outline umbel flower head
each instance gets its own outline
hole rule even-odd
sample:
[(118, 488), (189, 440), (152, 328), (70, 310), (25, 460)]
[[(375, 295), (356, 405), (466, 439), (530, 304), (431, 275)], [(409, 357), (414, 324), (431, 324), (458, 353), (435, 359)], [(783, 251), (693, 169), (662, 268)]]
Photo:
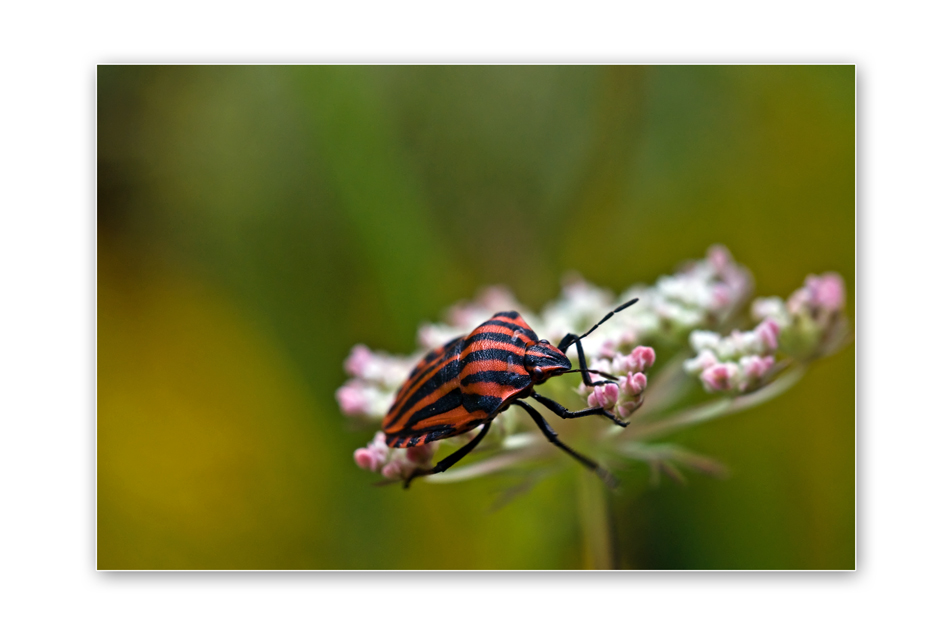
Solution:
[[(617, 305), (636, 297), (640, 301), (607, 321), (584, 341), (590, 369), (618, 377), (617, 381), (595, 386), (573, 383), (566, 377), (552, 379), (538, 389), (572, 410), (599, 406), (629, 424), (623, 429), (598, 416), (570, 423), (592, 425), (584, 449), (611, 468), (633, 460), (648, 463), (655, 479), (662, 473), (682, 481), (681, 467), (718, 476), (726, 470), (713, 460), (672, 444), (657, 444), (653, 440), (685, 426), (701, 423), (763, 402), (778, 395), (798, 381), (811, 361), (834, 352), (849, 340), (850, 330), (844, 313), (845, 291), (841, 277), (835, 273), (812, 275), (784, 301), (776, 297), (755, 299), (745, 312), (754, 287), (750, 271), (735, 262), (725, 246), (711, 246), (704, 259), (687, 262), (675, 274), (661, 277), (651, 286), (634, 285), (617, 296), (574, 275), (566, 277), (561, 295), (535, 315), (503, 287), (486, 288), (474, 300), (449, 307), (444, 323), (423, 323), (418, 330), (419, 351), (409, 356), (394, 356), (356, 344), (343, 366), (351, 378), (335, 393), (342, 412), (370, 427), (378, 426), (413, 367), (427, 351), (468, 333), (499, 311), (517, 310), (539, 335), (555, 342), (568, 333), (584, 332)], [(424, 478), (433, 483), (456, 481), (497, 472), (521, 472), (533, 478), (554, 468), (577, 466), (544, 438), (524, 411), (513, 407), (501, 413), (473, 455), (447, 472)], [(477, 434), (477, 428), (467, 434), (409, 448), (389, 448), (381, 431), (353, 454), (356, 465), (390, 480), (406, 479), (414, 470), (430, 468), (443, 443), (455, 450)], [(683, 405), (698, 390), (709, 395), (701, 404)], [(576, 367), (577, 353), (573, 346), (566, 352)]]

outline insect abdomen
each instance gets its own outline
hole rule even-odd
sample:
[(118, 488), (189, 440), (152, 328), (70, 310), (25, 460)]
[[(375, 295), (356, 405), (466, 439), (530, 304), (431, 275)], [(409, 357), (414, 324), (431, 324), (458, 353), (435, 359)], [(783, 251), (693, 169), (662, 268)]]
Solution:
[(426, 356), (413, 371), (400, 391), (383, 424), (388, 444), (393, 447), (412, 446), (464, 433), (494, 416), (503, 403), (529, 386), (532, 380), (524, 368), (524, 348), (537, 341), (537, 336), (515, 311), (496, 314), (463, 339), (457, 339)]

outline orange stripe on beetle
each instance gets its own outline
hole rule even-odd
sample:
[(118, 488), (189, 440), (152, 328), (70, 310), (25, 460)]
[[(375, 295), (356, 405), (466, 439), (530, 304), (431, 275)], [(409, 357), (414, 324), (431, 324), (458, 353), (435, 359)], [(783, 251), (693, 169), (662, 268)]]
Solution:
[[(513, 404), (525, 408), (548, 439), (609, 483), (615, 483), (614, 478), (595, 462), (562, 444), (540, 414), (523, 401), (530, 396), (561, 417), (568, 418), (602, 415), (622, 426), (627, 425), (600, 406), (574, 412), (534, 392), (534, 386), (570, 371), (580, 371), (587, 386), (616, 381), (614, 377), (601, 374), (612, 380), (593, 383), (589, 374), (597, 372), (588, 369), (580, 341), (616, 313), (638, 301), (634, 298), (609, 313), (583, 335), (567, 334), (556, 347), (546, 340), (541, 340), (516, 311), (498, 312), (465, 337), (456, 339), (426, 355), (416, 366), (400, 389), (382, 424), (388, 446), (396, 448), (413, 446), (463, 434), (479, 426), (484, 427), (472, 441), (428, 470), (414, 472), (405, 481), (406, 488), (413, 478), (442, 472), (464, 457), (485, 435), (493, 419)], [(580, 369), (574, 370), (565, 352), (572, 344), (577, 346)]]

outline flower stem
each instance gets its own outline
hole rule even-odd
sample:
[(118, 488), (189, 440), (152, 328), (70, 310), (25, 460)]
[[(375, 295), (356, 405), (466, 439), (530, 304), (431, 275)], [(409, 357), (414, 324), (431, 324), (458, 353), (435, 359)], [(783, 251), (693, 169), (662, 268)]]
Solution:
[(690, 426), (756, 406), (783, 393), (801, 379), (807, 368), (803, 365), (797, 365), (788, 370), (772, 383), (755, 392), (734, 398), (724, 398), (675, 413), (666, 419), (631, 430), (628, 436), (638, 441), (664, 434), (683, 427)]
[(577, 482), (579, 516), (583, 543), (583, 568), (597, 570), (614, 569), (618, 567), (615, 555), (614, 538), (606, 486), (589, 472), (582, 469), (577, 469), (579, 478)]

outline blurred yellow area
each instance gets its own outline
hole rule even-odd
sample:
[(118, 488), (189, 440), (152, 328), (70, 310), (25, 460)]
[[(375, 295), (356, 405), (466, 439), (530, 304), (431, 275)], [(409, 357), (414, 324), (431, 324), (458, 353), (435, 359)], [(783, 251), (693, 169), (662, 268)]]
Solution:
[[(572, 504), (559, 510), (549, 491), (540, 512), (537, 500), (513, 514), (484, 516), (497, 491), (490, 486), (476, 494), (461, 494), (451, 486), (418, 486), (411, 496), (394, 487), (374, 489), (352, 464), (350, 449), (332, 457), (326, 441), (328, 425), (342, 426), (338, 412), (320, 412), (297, 373), (272, 340), (235, 305), (209, 287), (156, 263), (128, 278), (106, 243), (100, 243), (98, 307), (99, 311), (98, 494), (98, 563), (100, 569), (267, 569), (349, 568), (354, 561), (364, 568), (456, 568), (543, 567), (552, 556), (540, 549), (551, 536), (571, 538), (547, 525), (548, 516), (561, 514), (569, 532)], [(344, 478), (355, 480), (380, 508), (367, 507), (367, 500), (354, 499), (350, 508), (339, 475), (330, 470), (335, 461), (337, 470), (352, 469)], [(440, 506), (468, 501), (467, 511), (441, 517)], [(387, 512), (398, 517), (389, 535), (378, 522)], [(519, 553), (504, 545), (508, 541), (537, 545)], [(349, 517), (369, 524), (353, 526), (344, 523)], [(417, 532), (417, 540), (404, 540), (405, 533)], [(498, 539), (494, 544), (482, 540), (489, 534)]]
[(153, 566), (222, 568), (296, 565), (298, 543), (322, 537), (306, 531), (308, 516), (314, 507), (325, 506), (330, 478), (315, 403), (288, 362), (234, 304), (206, 286), (178, 275), (152, 270), (131, 281), (117, 273), (114, 261), (99, 259), (99, 399), (98, 408), (99, 564), (105, 568), (132, 568)]
[[(534, 310), (556, 297), (562, 276), (572, 270), (613, 291), (654, 279), (720, 242), (755, 274), (758, 296), (788, 296), (808, 274), (836, 270), (846, 281), (851, 322), (855, 304), (854, 75), (853, 66), (437, 67), (102, 66), (98, 72), (98, 289), (97, 552), (99, 569), (573, 569), (590, 565), (582, 543), (575, 464), (568, 464), (498, 509), (499, 496), (517, 481), (500, 475), (451, 485), (373, 486), (377, 478), (355, 467), (351, 454), (373, 436), (342, 416), (332, 394), (346, 380), (341, 363), (356, 342), (400, 354), (413, 352), (416, 327), (488, 284), (504, 284)], [(855, 559), (855, 375), (853, 346), (814, 365), (796, 388), (763, 406), (674, 435), (668, 440), (716, 458), (732, 470), (726, 481), (693, 474), (685, 487), (666, 480), (652, 487), (645, 465), (620, 470), (624, 490), (611, 500), (620, 564), (631, 569), (851, 569)]]

